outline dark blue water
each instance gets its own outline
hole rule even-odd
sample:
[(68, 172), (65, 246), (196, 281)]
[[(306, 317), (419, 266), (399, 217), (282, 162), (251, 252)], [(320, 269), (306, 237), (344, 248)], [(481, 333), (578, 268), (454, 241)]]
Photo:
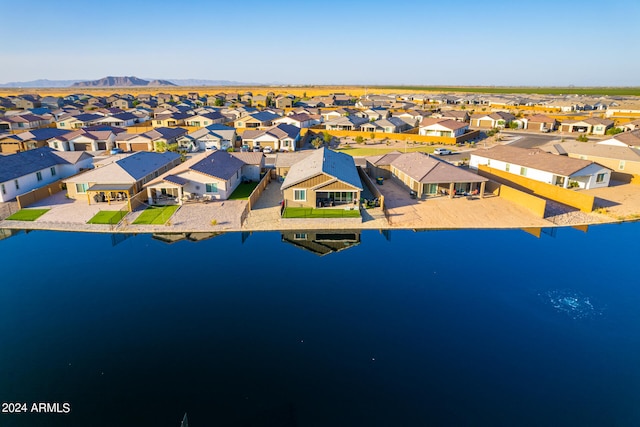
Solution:
[[(0, 242), (3, 274), (0, 280), (0, 402), (69, 402), (71, 414), (0, 414), (0, 426), (178, 426), (186, 411), (190, 426), (635, 426), (640, 425), (640, 295), (636, 243), (640, 237), (640, 223), (593, 227), (586, 233), (568, 228), (536, 238), (521, 231), (488, 231), (390, 232), (365, 231), (353, 242), (288, 244), (279, 233), (227, 234), (196, 243), (187, 240), (168, 245), (143, 234), (115, 243), (109, 235), (42, 232), (22, 233)], [(323, 257), (301, 248), (342, 248)]]

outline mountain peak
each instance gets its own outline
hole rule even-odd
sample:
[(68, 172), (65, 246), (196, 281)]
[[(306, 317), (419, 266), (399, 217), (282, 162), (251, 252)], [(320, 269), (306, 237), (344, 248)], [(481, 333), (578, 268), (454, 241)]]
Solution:
[(149, 81), (138, 78), (134, 76), (126, 76), (122, 77), (114, 76), (108, 76), (101, 79), (90, 81), (78, 82), (73, 84), (72, 87), (123, 87), (146, 86), (175, 86), (175, 84), (165, 80), (157, 80)]

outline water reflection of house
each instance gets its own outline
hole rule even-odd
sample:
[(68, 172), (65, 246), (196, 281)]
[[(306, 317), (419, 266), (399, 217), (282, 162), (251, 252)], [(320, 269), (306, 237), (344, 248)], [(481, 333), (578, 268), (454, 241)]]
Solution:
[(322, 256), (344, 250), (360, 244), (361, 234), (360, 230), (340, 230), (340, 232), (320, 230), (314, 230), (310, 231), (289, 231), (281, 233), (281, 241), (311, 252), (317, 255)]
[(197, 242), (205, 240), (216, 237), (225, 233), (217, 232), (192, 232), (190, 233), (156, 233), (152, 234), (152, 238), (159, 241), (170, 244), (185, 240), (193, 242)]

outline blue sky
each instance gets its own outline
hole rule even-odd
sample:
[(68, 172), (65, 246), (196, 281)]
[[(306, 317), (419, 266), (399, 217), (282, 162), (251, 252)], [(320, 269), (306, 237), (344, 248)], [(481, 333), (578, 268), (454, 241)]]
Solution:
[(633, 0), (604, 2), (592, 0), (578, 2), (541, 0), (536, 2), (476, 1), (405, 1), (401, 2), (325, 0), (321, 2), (247, 1), (226, 2), (191, 0), (170, 3), (151, 1), (51, 1), (31, 0), (25, 7), (19, 2), (10, 2), (2, 8), (4, 37), (1, 58), (0, 83), (40, 79), (96, 79), (109, 75), (149, 78), (188, 78), (286, 84), (513, 85), (640, 86), (640, 58), (638, 54), (640, 2)]

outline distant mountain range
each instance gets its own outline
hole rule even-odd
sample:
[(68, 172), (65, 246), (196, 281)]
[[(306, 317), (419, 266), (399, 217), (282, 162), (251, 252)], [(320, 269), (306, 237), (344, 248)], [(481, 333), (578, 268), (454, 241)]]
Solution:
[(262, 85), (259, 83), (251, 83), (223, 80), (185, 79), (170, 79), (166, 80), (154, 79), (147, 80), (134, 77), (117, 77), (109, 76), (104, 78), (90, 81), (80, 80), (56, 80), (40, 79), (31, 81), (0, 83), (0, 87), (5, 88), (41, 88), (90, 87), (123, 87), (146, 86), (150, 87), (173, 86), (239, 86)]

